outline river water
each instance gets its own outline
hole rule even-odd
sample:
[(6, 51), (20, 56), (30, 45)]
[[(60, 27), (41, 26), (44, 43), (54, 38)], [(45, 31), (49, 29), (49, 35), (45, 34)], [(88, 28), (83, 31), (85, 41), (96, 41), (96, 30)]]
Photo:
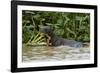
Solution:
[(62, 60), (66, 60), (64, 59), (69, 60), (82, 60), (85, 59), (83, 60), (90, 59), (90, 48), (88, 47), (76, 48), (65, 46), (52, 47), (48, 46), (50, 47), (44, 46), (31, 46), (23, 45), (22, 50), (22, 60), (23, 62), (38, 61), (47, 61)]

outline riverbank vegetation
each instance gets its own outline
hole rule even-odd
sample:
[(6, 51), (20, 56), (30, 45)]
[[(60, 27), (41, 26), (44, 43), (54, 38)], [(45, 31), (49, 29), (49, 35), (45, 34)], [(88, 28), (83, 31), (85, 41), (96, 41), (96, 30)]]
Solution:
[(35, 42), (42, 42), (40, 41), (45, 39), (41, 39), (41, 37), (39, 35), (39, 27), (44, 26), (50, 26), (53, 30), (56, 35), (67, 39), (71, 39), (73, 40), (85, 42), (89, 42), (90, 40), (90, 14), (86, 13), (80, 13), (64, 12), (55, 12), (39, 11), (35, 11), (23, 10), (22, 13), (22, 42), (25, 43), (37, 41)]

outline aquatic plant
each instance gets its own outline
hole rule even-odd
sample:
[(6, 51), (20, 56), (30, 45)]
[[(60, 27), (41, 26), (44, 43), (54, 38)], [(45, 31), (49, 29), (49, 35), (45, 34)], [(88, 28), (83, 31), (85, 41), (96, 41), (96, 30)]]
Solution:
[[(61, 37), (68, 39), (73, 39), (73, 40), (86, 42), (88, 41), (89, 43), (90, 39), (90, 14), (88, 13), (79, 13), (63, 12), (55, 12), (39, 11), (35, 11), (23, 10), (22, 13), (22, 27), (23, 25), (22, 33), (22, 37), (23, 43), (27, 43), (31, 41), (32, 43), (41, 42), (43, 42), (41, 41), (45, 39), (40, 39), (43, 37), (39, 36), (38, 35), (40, 25), (41, 26), (50, 26), (53, 30), (55, 34)], [(34, 36), (34, 40), (33, 38)], [(38, 36), (38, 39), (37, 37)]]

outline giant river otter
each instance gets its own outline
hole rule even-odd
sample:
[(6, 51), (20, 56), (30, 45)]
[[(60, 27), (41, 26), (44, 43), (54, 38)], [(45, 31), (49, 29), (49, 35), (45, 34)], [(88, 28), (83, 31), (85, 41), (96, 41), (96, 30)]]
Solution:
[(40, 26), (40, 31), (41, 35), (44, 35), (47, 40), (47, 44), (50, 46), (59, 46), (64, 45), (76, 48), (79, 48), (83, 46), (82, 42), (77, 42), (79, 41), (65, 39), (61, 37), (56, 36), (56, 34), (54, 34), (52, 29), (48, 26), (42, 26), (41, 28)]

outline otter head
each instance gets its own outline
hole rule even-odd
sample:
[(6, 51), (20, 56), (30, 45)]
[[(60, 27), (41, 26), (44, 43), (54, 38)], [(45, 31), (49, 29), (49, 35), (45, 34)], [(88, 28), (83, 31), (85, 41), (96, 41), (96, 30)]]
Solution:
[(42, 26), (41, 25), (40, 30), (41, 35), (45, 35), (52, 36), (53, 31), (52, 30), (49, 26)]
[(53, 33), (52, 29), (48, 26), (43, 26), (41, 27), (40, 28), (40, 35), (45, 37), (47, 41), (47, 45), (51, 45), (51, 42), (50, 41), (53, 34)]

